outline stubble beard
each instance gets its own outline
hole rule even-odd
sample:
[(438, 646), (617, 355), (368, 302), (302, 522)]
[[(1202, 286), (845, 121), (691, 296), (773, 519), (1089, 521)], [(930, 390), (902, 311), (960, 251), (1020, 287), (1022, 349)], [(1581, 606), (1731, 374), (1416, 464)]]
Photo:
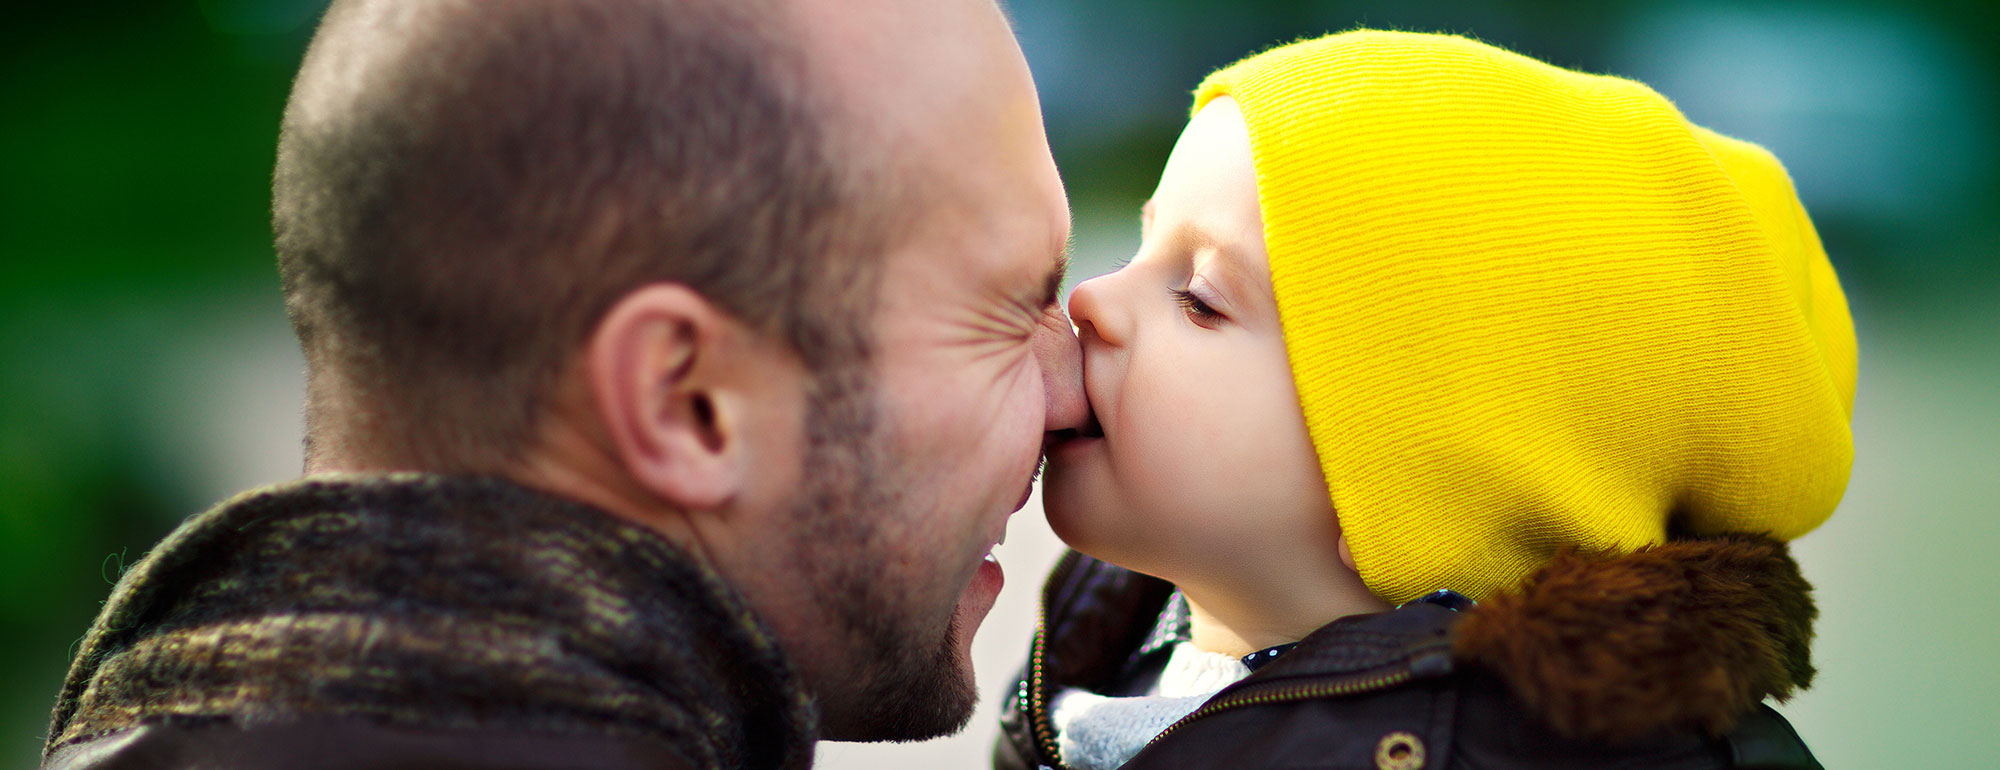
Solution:
[(818, 694), (829, 739), (861, 741), (913, 741), (948, 735), (965, 728), (976, 706), (977, 693), (959, 658), (962, 629), (953, 606), (946, 609), (947, 622), (935, 621), (936, 608), (921, 606), (942, 587), (902, 585), (887, 577), (898, 550), (890, 542), (907, 534), (896, 530), (912, 514), (903, 510), (910, 473), (892, 471), (885, 459), (893, 457), (872, 380), (860, 365), (815, 375), (808, 397), (807, 444), (802, 492), (793, 512), (792, 551), (835, 628), (825, 629), (839, 651), (838, 676), (829, 676)]

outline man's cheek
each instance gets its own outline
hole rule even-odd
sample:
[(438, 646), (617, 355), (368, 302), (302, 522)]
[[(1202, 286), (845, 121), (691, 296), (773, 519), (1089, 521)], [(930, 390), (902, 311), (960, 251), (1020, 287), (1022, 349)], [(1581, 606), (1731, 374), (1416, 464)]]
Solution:
[(1032, 450), (1038, 457), (1043, 432), (1046, 426), (1048, 405), (1041, 370), (1032, 357), (1027, 357), (1023, 362), (1011, 367), (992, 381), (986, 398), (967, 404), (968, 415), (985, 415), (988, 422), (982, 428), (980, 445), (992, 451), (1010, 456)]

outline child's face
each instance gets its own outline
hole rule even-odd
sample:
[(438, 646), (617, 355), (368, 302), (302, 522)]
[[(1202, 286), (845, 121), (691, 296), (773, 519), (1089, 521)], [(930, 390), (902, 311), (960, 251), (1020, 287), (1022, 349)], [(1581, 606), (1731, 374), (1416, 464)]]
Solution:
[(1068, 304), (1084, 350), (1085, 388), (1104, 437), (1072, 439), (1050, 447), (1044, 499), (1052, 527), (1068, 544), (1094, 556), (1185, 585), (1257, 571), (1251, 564), (1284, 564), (1292, 553), (1314, 563), (1335, 552), (1338, 531), (1291, 376), (1269, 272), (1249, 138), (1237, 105), (1226, 97), (1212, 102), (1190, 121), (1166, 164), (1158, 187), (1142, 214), (1142, 245), (1128, 266), (1080, 284)]

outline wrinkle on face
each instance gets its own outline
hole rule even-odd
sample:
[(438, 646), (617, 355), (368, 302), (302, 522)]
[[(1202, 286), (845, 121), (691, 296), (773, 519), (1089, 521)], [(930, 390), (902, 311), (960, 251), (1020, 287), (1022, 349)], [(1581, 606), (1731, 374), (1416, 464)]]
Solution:
[[(877, 668), (905, 677), (906, 691), (861, 697), (875, 689), (862, 651), (827, 640), (838, 631), (799, 624), (799, 636), (818, 646), (813, 675), (841, 692), (828, 713), (841, 706), (876, 710), (972, 680), (963, 649), (977, 624), (980, 598), (967, 591), (990, 543), (1001, 534), (1038, 462), (1048, 403), (1037, 353), (1057, 324), (1049, 319), (1059, 289), (1069, 217), (1026, 64), (997, 7), (987, 0), (828, 0), (797, 5), (812, 61), (860, 140), (882, 149), (880, 170), (908, 178), (907, 229), (883, 251), (868, 373), (879, 424), (877, 483), (894, 491), (867, 515), (873, 535), (856, 553), (817, 553), (814, 558), (845, 559), (879, 601), (879, 622), (905, 632), (901, 655), (873, 661)], [(924, 656), (939, 648), (949, 654), (935, 662)], [(857, 738), (842, 724), (837, 739)]]
[(818, 96), (873, 172), (892, 176), (904, 193), (897, 215), (906, 221), (881, 252), (870, 359), (865, 363), (866, 399), (874, 430), (855, 465), (873, 464), (871, 478), (839, 490), (864, 506), (840, 515), (867, 520), (846, 533), (862, 540), (801, 555), (800, 560), (837, 561), (848, 592), (872, 601), (870, 617), (840, 618), (796, 574), (816, 567), (773, 564), (766, 594), (796, 614), (784, 629), (827, 714), (828, 738), (841, 740), (922, 738), (948, 731), (970, 714), (972, 678), (966, 649), (987, 597), (968, 590), (989, 545), (1003, 530), (1039, 457), (1046, 403), (1035, 355), (1054, 281), (1049, 276), (1067, 239), (1068, 214), (1026, 63), (997, 7), (988, 0), (824, 0), (788, 3)]

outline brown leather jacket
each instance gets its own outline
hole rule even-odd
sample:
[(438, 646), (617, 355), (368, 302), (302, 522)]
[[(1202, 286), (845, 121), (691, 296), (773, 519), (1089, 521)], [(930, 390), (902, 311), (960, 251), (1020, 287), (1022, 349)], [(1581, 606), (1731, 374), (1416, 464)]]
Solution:
[(783, 770), (810, 766), (817, 730), (816, 710), (769, 633), (721, 579), (662, 538), (597, 510), (495, 479), (398, 474), (297, 482), (250, 493), (188, 520), (123, 577), (81, 646), (57, 704), (44, 757), (45, 767), (67, 770), (130, 768), (342, 768)]
[[(1497, 596), (1461, 612), (1428, 602), (1335, 621), (1215, 696), (1138, 753), (1123, 770), (1210, 768), (1661, 768), (1792, 768), (1818, 770), (1820, 766), (1784, 719), (1761, 701), (1783, 697), (1810, 683), (1811, 592), (1782, 543), (1752, 536), (1680, 540), (1609, 560), (1563, 554), (1512, 594)], [(1023, 676), (1005, 700), (993, 765), (1005, 769), (1063, 768), (1048, 707), (1054, 695), (1067, 687), (1101, 688), (1122, 675), (1173, 592), (1170, 584), (1071, 552), (1060, 561), (1044, 587), (1043, 614)]]

